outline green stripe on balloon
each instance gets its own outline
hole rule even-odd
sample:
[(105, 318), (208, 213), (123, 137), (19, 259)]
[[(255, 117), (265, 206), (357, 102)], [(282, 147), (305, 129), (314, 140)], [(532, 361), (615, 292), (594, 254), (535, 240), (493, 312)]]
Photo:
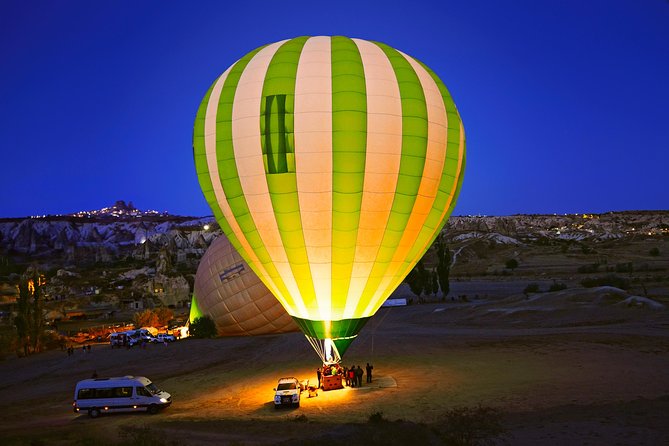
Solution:
[[(205, 136), (205, 124), (207, 107), (214, 87), (220, 78), (219, 76), (209, 88), (198, 109), (194, 126), (193, 143), (193, 148), (196, 170), (198, 173), (198, 179), (205, 198), (222, 230), (228, 234), (228, 238), (238, 251), (242, 248), (238, 238), (233, 234), (227, 222), (224, 217), (216, 198), (214, 191), (206, 155)], [(261, 46), (256, 52), (262, 48)]]
[[(427, 148), (427, 107), (425, 97), (418, 77), (408, 61), (396, 50), (384, 44), (374, 42), (385, 54), (391, 64), (398, 81), (402, 108), (402, 148), (399, 172), (392, 208), (378, 254), (362, 295), (372, 295), (380, 285), (384, 275), (389, 267), (410, 217), (421, 182)], [(360, 303), (355, 312), (362, 310), (366, 303)]]
[[(260, 262), (284, 297), (289, 303), (294, 305), (292, 298), (279, 274), (271, 260), (256, 227), (244, 196), (237, 169), (235, 158), (232, 134), (232, 112), (234, 99), (239, 79), (250, 61), (262, 48), (248, 54), (238, 61), (230, 71), (222, 89), (218, 106), (216, 132), (216, 152), (221, 183), (229, 206), (237, 223)], [(241, 246), (229, 225), (221, 227), (235, 248), (260, 278), (264, 276), (257, 271), (258, 267)]]
[(295, 87), (297, 68), (301, 52), (308, 37), (300, 37), (284, 43), (273, 56), (264, 79), (261, 104), (260, 122), (261, 140), (263, 153), (266, 158), (266, 179), (281, 240), (298, 287), (301, 299), (307, 308), (317, 309), (318, 307), (302, 229), (294, 161), (289, 155), (294, 154), (293, 131), (293, 116)]
[(201, 189), (206, 200), (214, 213), (216, 219), (223, 216), (218, 204), (214, 193), (210, 175), (209, 168), (207, 163), (204, 131), (207, 106), (214, 86), (218, 80), (218, 78), (209, 88), (197, 111), (193, 132), (193, 152), (196, 169)]
[(320, 340), (331, 339), (336, 346), (339, 354), (343, 356), (347, 349), (363, 327), (369, 321), (370, 317), (332, 321), (309, 320), (296, 317), (293, 316), (293, 319), (306, 336)]
[(198, 305), (196, 296), (194, 293), (191, 300), (191, 302), (189, 314), (189, 323), (193, 323), (194, 320), (203, 316), (204, 316)]
[[(424, 64), (414, 59), (423, 67), (435, 82), (441, 94), (444, 104), (448, 119), (446, 160), (443, 168), (438, 191), (435, 200), (422, 229), (419, 233), (413, 246), (409, 252), (401, 267), (402, 277), (392, 282), (388, 288), (388, 292), (392, 292), (414, 265), (416, 260), (421, 258), (432, 244), (446, 223), (456, 203), (455, 197), (457, 197), (464, 175), (459, 175), (457, 184), (455, 184), (455, 176), (458, 171), (457, 164), (460, 148), (460, 131), (461, 119), (450, 94), (440, 78)], [(457, 188), (453, 199), (449, 203), (454, 188)], [(444, 209), (448, 204), (449, 208), (444, 215)], [(464, 160), (460, 171), (464, 171)]]
[[(446, 158), (442, 176), (434, 206), (429, 214), (424, 227), (419, 235), (419, 240), (422, 241), (431, 238), (428, 245), (431, 245), (446, 223), (453, 210), (464, 178), (465, 158), (465, 146), (462, 147), (463, 157), (460, 168), (460, 173), (455, 183), (455, 176), (458, 172), (457, 163), (460, 155), (461, 119), (450, 94), (445, 85), (431, 69), (421, 62), (417, 61), (428, 73), (435, 82), (442, 96), (448, 119), (448, 133)], [(448, 209), (442, 219), (441, 215), (444, 209), (448, 204)], [(416, 253), (410, 253), (408, 259), (415, 257)], [(453, 199), (449, 201), (452, 195)]]
[(354, 262), (365, 168), (367, 133), (367, 111), (364, 69), (357, 45), (350, 38), (335, 36), (331, 40), (332, 88), (332, 182), (332, 308), (343, 307), (347, 296)]

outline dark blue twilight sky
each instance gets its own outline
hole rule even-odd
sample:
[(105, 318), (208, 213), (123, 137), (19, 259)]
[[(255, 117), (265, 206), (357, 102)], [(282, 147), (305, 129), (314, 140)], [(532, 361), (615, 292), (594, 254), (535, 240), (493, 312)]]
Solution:
[(207, 215), (211, 213), (200, 191), (192, 159), (192, 125), (198, 104), (212, 81), (233, 62), (259, 45), (302, 35), (340, 35), (382, 41), (425, 62), (442, 78), (454, 97), (466, 127), (468, 156), (464, 185), (454, 214), (560, 213), (669, 208), (669, 4), (668, 0), (468, 1), (247, 1), (72, 1), (0, 0), (0, 217), (64, 213), (101, 208), (123, 198), (139, 207), (186, 215)]

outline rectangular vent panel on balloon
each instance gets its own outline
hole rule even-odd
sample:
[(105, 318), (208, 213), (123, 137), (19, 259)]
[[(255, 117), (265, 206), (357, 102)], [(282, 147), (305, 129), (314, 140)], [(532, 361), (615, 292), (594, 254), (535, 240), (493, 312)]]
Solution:
[(218, 276), (223, 284), (224, 283), (237, 277), (245, 270), (244, 265), (240, 263), (240, 264), (236, 265), (225, 270)]
[(294, 99), (292, 95), (267, 95), (261, 103), (261, 140), (265, 170), (267, 174), (275, 174), (295, 172), (294, 147), (293, 124), (293, 113), (287, 110), (291, 110)]

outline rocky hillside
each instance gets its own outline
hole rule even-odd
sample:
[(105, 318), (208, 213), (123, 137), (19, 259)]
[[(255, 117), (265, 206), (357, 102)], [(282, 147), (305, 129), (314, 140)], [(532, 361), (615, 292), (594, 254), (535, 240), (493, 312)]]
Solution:
[(656, 236), (669, 235), (669, 211), (628, 211), (624, 212), (611, 212), (603, 214), (527, 215), (501, 216), (458, 216), (450, 219), (444, 231), (448, 237), (454, 240), (461, 240), (471, 237), (496, 237), (501, 241), (512, 243), (519, 241), (529, 242), (544, 239), (552, 240), (597, 241), (648, 236)]
[(212, 217), (185, 217), (138, 210), (120, 200), (113, 206), (101, 210), (68, 215), (37, 217), (21, 219), (0, 219), (0, 255), (6, 256), (19, 263), (36, 261), (50, 265), (61, 266), (116, 262), (127, 258), (148, 259), (157, 256), (160, 251), (166, 249), (175, 261), (201, 257), (216, 235), (217, 226)]
[[(132, 204), (120, 201), (108, 208), (74, 214), (16, 219), (0, 219), (0, 302), (4, 296), (11, 301), (18, 275), (33, 263), (46, 274), (51, 298), (58, 302), (82, 299), (82, 305), (95, 301), (110, 302), (121, 308), (162, 304), (179, 307), (189, 303), (195, 273), (200, 259), (221, 230), (212, 217), (186, 217), (136, 209)], [(576, 286), (584, 276), (582, 272), (601, 273), (613, 271), (634, 271), (654, 277), (642, 277), (644, 286), (665, 290), (669, 247), (669, 211), (637, 211), (600, 214), (485, 216), (454, 216), (444, 229), (444, 235), (453, 252), (451, 275), (454, 279), (478, 277), (487, 280), (509, 280), (509, 273), (518, 281), (540, 279), (560, 280)], [(519, 266), (511, 272), (504, 264), (513, 258)], [(429, 252), (425, 264), (432, 269), (434, 263)]]
[[(219, 232), (213, 217), (188, 217), (140, 211), (121, 201), (106, 209), (69, 215), (19, 219), (0, 219), (0, 255), (12, 257), (15, 261), (37, 261), (62, 265), (113, 262), (131, 257), (137, 259), (150, 259), (165, 249), (177, 264), (189, 258), (199, 258)], [(600, 214), (486, 216), (453, 216), (443, 230), (448, 240), (456, 244), (470, 239), (483, 238), (503, 244), (529, 243), (542, 240), (570, 241), (603, 241), (619, 239), (669, 235), (669, 211), (631, 211)]]

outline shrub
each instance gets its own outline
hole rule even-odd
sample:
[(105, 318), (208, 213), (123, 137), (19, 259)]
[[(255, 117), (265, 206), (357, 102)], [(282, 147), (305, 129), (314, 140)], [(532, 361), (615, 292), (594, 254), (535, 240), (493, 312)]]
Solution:
[(496, 409), (489, 407), (484, 407), (480, 405), (476, 407), (463, 407), (451, 409), (446, 413), (443, 422), (437, 427), (445, 444), (457, 446), (469, 446), (487, 444), (494, 444), (493, 439), (505, 435), (506, 431), (501, 422), (501, 413)]
[(594, 273), (598, 271), (600, 266), (600, 263), (597, 263), (593, 264), (583, 265), (578, 268), (578, 273)]
[(565, 290), (567, 287), (567, 285), (563, 283), (554, 281), (550, 286), (548, 290), (550, 292)]
[(581, 285), (587, 288), (602, 286), (610, 286), (622, 289), (627, 289), (629, 286), (629, 281), (622, 277), (618, 276), (614, 274), (609, 274), (602, 277), (589, 278), (581, 280)]
[(296, 416), (292, 419), (292, 421), (297, 422), (308, 422), (308, 419), (306, 415), (305, 414), (301, 414)]
[(119, 427), (118, 434), (121, 444), (128, 444), (136, 446), (177, 446), (182, 444), (176, 441), (168, 439), (168, 435), (161, 431), (155, 430), (146, 426), (128, 426)]
[(527, 285), (523, 292), (526, 296), (532, 293), (536, 293), (540, 292), (539, 284), (537, 283), (531, 283)]
[(626, 262), (624, 263), (620, 263), (616, 264), (616, 272), (625, 272), (630, 273), (634, 271), (633, 265), (632, 262)]
[(382, 412), (380, 410), (369, 415), (368, 422), (371, 423), (379, 423), (387, 421), (384, 417)]
[(513, 270), (519, 266), (519, 264), (517, 260), (512, 258), (512, 259), (507, 260), (505, 264), (506, 268), (509, 269)]
[(189, 331), (190, 335), (196, 338), (212, 338), (217, 336), (217, 331), (215, 323), (209, 316), (203, 316), (195, 319), (190, 325)]
[(657, 247), (653, 247), (655, 248), (650, 249), (649, 254), (650, 255), (654, 257), (655, 257), (659, 256), (660, 252), (658, 248)]

